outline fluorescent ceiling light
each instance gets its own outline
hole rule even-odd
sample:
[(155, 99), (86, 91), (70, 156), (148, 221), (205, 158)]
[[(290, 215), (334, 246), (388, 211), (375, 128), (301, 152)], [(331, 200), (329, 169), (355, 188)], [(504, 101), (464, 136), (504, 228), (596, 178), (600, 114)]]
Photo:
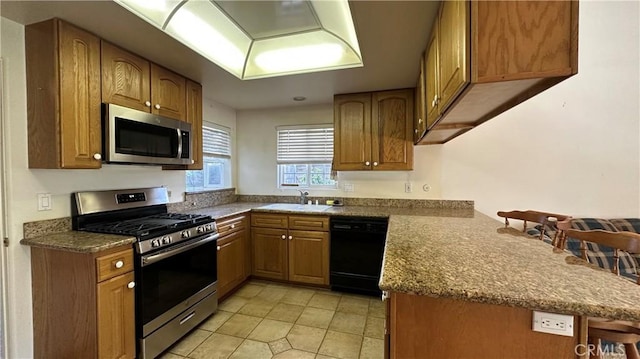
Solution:
[(298, 0), (276, 1), (152, 0), (113, 0), (133, 13), (152, 24), (240, 79), (250, 79), (363, 66), (357, 39), (347, 0)]

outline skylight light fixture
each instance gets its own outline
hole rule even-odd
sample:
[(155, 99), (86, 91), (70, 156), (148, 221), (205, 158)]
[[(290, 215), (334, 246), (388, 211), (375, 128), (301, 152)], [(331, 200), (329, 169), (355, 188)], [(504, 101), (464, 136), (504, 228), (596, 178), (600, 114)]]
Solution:
[(113, 0), (119, 4), (160, 29), (240, 79), (252, 79), (363, 66), (360, 50), (347, 0), (232, 1), (200, 0)]

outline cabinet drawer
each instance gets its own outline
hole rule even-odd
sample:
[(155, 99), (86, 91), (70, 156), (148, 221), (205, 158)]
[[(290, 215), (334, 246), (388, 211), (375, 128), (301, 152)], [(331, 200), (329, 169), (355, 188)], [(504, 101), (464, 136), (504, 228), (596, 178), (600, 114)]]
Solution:
[(240, 216), (227, 217), (216, 221), (217, 226), (220, 237), (222, 237), (228, 234), (239, 231), (248, 227), (248, 215), (238, 215)]
[(251, 214), (251, 226), (259, 227), (272, 228), (279, 228), (286, 229), (288, 225), (287, 216), (278, 214)]
[(300, 230), (323, 231), (329, 231), (329, 218), (321, 216), (288, 216), (289, 224), (289, 229)]
[(98, 282), (99, 282), (134, 270), (133, 255), (133, 249), (128, 249), (122, 251), (103, 256), (96, 258), (96, 266)]

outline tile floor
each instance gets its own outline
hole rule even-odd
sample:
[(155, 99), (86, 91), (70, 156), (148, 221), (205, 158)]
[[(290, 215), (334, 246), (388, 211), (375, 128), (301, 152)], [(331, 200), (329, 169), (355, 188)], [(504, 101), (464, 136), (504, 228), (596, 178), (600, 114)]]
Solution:
[(252, 359), (273, 358), (311, 359), (316, 358), (365, 358), (370, 359), (383, 358), (384, 343), (383, 339), (385, 308), (382, 301), (378, 298), (305, 288), (260, 281), (251, 281), (219, 305), (219, 311), (164, 353), (161, 359), (175, 359), (248, 358)]

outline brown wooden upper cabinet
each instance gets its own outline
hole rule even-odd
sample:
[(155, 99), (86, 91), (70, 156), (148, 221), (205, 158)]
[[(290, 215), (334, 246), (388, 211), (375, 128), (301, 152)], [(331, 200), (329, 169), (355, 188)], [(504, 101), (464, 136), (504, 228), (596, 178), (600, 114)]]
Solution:
[(102, 102), (115, 104), (179, 120), (186, 121), (186, 79), (175, 73), (105, 41), (102, 41)]
[(418, 80), (416, 86), (414, 101), (415, 107), (415, 111), (414, 116), (415, 120), (414, 125), (414, 142), (418, 142), (426, 130), (426, 112), (425, 99), (426, 95), (425, 93), (426, 89), (425, 68), (425, 55), (421, 59)]
[(414, 94), (413, 89), (404, 89), (370, 93), (348, 94), (334, 96), (334, 169), (343, 171), (354, 170), (411, 170), (413, 166), (413, 148)]
[(27, 92), (28, 148), (29, 168), (101, 168), (101, 146), (100, 71), (100, 38), (58, 19), (51, 20), (25, 26), (25, 45)]
[(439, 144), (450, 140), (577, 73), (578, 1), (474, 1), (452, 0), (442, 3), (425, 51), (425, 99), (427, 131), (418, 142), (422, 144)]

